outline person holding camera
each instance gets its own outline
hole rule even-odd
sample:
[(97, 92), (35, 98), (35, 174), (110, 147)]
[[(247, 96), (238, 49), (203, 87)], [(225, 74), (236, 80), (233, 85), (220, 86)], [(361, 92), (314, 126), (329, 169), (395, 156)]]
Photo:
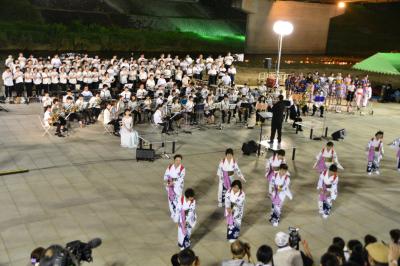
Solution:
[[(251, 263), (252, 259), (251, 258), (250, 245), (239, 240), (237, 240), (231, 244), (231, 248), (232, 258), (231, 260), (227, 260), (222, 262), (221, 266), (253, 266), (255, 265)], [(248, 262), (245, 261), (244, 257), (246, 257), (247, 255), (247, 258)]]
[(300, 251), (297, 250), (291, 247), (289, 242), (289, 238), (290, 238), (289, 234), (282, 232), (278, 232), (275, 237), (275, 244), (276, 244), (278, 248), (276, 252), (273, 256), (274, 266), (303, 266), (302, 256), (301, 255)]

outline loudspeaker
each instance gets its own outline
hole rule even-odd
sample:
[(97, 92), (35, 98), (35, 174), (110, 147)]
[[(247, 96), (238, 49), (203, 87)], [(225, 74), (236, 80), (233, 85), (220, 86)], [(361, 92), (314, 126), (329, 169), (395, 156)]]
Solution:
[(253, 140), (250, 141), (246, 143), (243, 143), (242, 147), (242, 151), (244, 155), (251, 155), (253, 153), (257, 152), (258, 148), (257, 143)]
[(155, 157), (155, 150), (153, 149), (142, 149), (138, 148), (137, 150), (136, 148), (136, 159), (137, 161), (142, 160), (154, 161)]
[(340, 139), (344, 139), (344, 137), (346, 134), (345, 129), (340, 129), (342, 130), (335, 131), (335, 132), (331, 134), (333, 140), (338, 141)]

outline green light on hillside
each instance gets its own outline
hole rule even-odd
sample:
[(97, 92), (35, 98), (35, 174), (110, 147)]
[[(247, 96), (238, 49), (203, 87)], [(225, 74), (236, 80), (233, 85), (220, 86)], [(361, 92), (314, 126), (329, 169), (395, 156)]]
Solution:
[(219, 41), (228, 38), (243, 42), (245, 41), (245, 37), (238, 28), (238, 26), (228, 21), (222, 20), (209, 20), (193, 19), (189, 19), (171, 18), (170, 22), (178, 31), (185, 32), (191, 32), (199, 35), (203, 39)]

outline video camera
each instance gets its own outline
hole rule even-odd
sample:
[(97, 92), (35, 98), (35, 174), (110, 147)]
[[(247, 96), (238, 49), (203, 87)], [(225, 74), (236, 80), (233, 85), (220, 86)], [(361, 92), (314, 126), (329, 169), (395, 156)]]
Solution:
[(92, 249), (93, 249), (101, 245), (102, 242), (100, 238), (95, 238), (86, 243), (77, 240), (67, 243), (65, 248), (59, 245), (52, 245), (47, 248), (44, 252), (40, 260), (39, 266), (80, 266), (82, 261), (89, 262), (93, 262), (92, 253)]
[(291, 227), (288, 228), (289, 232), (289, 243), (292, 248), (297, 248), (295, 249), (299, 250), (299, 243), (301, 240), (301, 238), (299, 232), (299, 228)]

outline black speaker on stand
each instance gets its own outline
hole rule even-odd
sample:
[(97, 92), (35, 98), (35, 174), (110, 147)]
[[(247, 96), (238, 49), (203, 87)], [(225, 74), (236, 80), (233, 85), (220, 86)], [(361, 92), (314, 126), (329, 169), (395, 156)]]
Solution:
[(331, 136), (333, 140), (338, 141), (340, 139), (344, 139), (344, 138), (346, 134), (346, 133), (345, 129), (341, 129), (337, 131), (335, 131), (335, 132), (331, 134)]

